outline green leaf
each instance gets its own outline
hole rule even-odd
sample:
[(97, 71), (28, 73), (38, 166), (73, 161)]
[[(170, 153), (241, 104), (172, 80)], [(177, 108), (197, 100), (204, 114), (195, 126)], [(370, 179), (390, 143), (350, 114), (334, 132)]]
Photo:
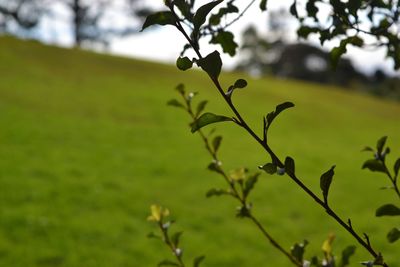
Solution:
[(398, 228), (394, 228), (388, 232), (387, 237), (388, 241), (391, 243), (393, 243), (397, 241), (400, 237), (400, 229)]
[(176, 99), (172, 99), (168, 101), (167, 104), (167, 105), (181, 108), (185, 109), (185, 106), (177, 100)]
[(272, 113), (267, 114), (266, 119), (266, 129), (263, 130), (267, 131), (275, 118), (283, 111), (287, 109), (296, 106), (291, 102), (285, 102), (281, 104), (277, 105), (275, 111), (271, 112)]
[(198, 60), (197, 63), (213, 80), (217, 80), (221, 72), (222, 66), (222, 61), (220, 57), (219, 51), (215, 51), (205, 57)]
[(268, 163), (264, 165), (259, 167), (259, 168), (272, 175), (273, 173), (274, 175), (277, 171), (277, 166), (275, 164), (271, 163)]
[(224, 189), (218, 189), (212, 188), (214, 189), (210, 189), (206, 194), (206, 196), (207, 198), (215, 196), (229, 195), (230, 194), (229, 191), (228, 191)]
[(237, 88), (241, 89), (246, 87), (248, 83), (247, 82), (247, 81), (243, 79), (240, 79), (236, 80), (236, 81), (234, 85), (235, 88)]
[(350, 41), (352, 37), (350, 37), (341, 41), (339, 46), (332, 49), (330, 53), (330, 58), (331, 64), (333, 69), (336, 69), (337, 66), (339, 61), (340, 57), (347, 52), (347, 48), (346, 47), (347, 45)]
[(228, 121), (233, 121), (232, 118), (231, 118), (224, 116), (218, 115), (211, 113), (207, 113), (209, 112), (202, 114), (197, 120), (192, 123), (192, 125), (191, 132), (193, 133), (205, 126), (210, 124), (219, 122)]
[(385, 173), (386, 171), (386, 169), (383, 163), (379, 160), (373, 159), (369, 159), (371, 160), (368, 160), (363, 164), (362, 169), (364, 169), (366, 168), (374, 172), (381, 172)]
[(214, 8), (224, 0), (217, 0), (204, 5), (199, 8), (196, 12), (193, 18), (193, 24), (195, 29), (198, 29), (205, 23), (207, 15), (211, 12), (213, 8)]
[(380, 155), (382, 152), (384, 147), (387, 140), (387, 136), (384, 136), (378, 140), (377, 143), (376, 147), (377, 149), (377, 153)]
[(192, 19), (193, 15), (190, 10), (190, 5), (184, 0), (174, 0), (174, 5), (177, 6), (180, 11), (184, 17), (188, 19), (190, 22)]
[(213, 139), (212, 143), (215, 154), (217, 152), (221, 144), (223, 138), (221, 137), (223, 136), (217, 136)]
[(185, 93), (185, 88), (184, 84), (181, 83), (177, 85), (175, 89), (182, 95), (186, 94)]
[(183, 233), (181, 230), (180, 232), (178, 232), (174, 233), (171, 237), (171, 240), (175, 247), (178, 247), (180, 240), (181, 237)]
[(396, 177), (399, 173), (400, 171), (400, 170), (400, 158), (398, 159), (397, 160), (394, 165), (394, 171)]
[(157, 266), (180, 266), (179, 264), (169, 260), (164, 260), (160, 262), (159, 262)]
[(334, 170), (335, 166), (332, 166), (330, 170), (321, 175), (320, 180), (320, 187), (322, 191), (325, 202), (326, 203), (327, 203), (329, 190), (334, 174)]
[(260, 4), (260, 8), (262, 11), (266, 11), (267, 7), (267, 0), (261, 0)]
[(304, 252), (305, 254), (305, 248), (308, 244), (308, 241), (306, 240), (304, 240), (303, 243), (297, 244), (299, 243), (295, 243), (291, 248), (291, 255), (299, 262), (303, 262)]
[(290, 157), (286, 157), (285, 162), (285, 168), (286, 172), (290, 175), (294, 175), (295, 173), (295, 164), (294, 160)]
[(234, 36), (231, 32), (220, 30), (222, 31), (218, 31), (216, 35), (214, 35), (210, 41), (210, 43), (215, 44), (220, 44), (223, 50), (223, 52), (228, 54), (233, 57), (236, 53), (236, 49), (238, 48), (238, 44), (234, 41)]
[(295, 0), (290, 7), (290, 12), (294, 17), (299, 18), (296, 6), (297, 5), (297, 1)]
[(385, 216), (399, 216), (400, 214), (400, 208), (399, 208), (393, 204), (385, 204), (376, 210), (376, 214), (374, 214), (378, 217)]
[(308, 0), (306, 5), (306, 9), (309, 17), (312, 17), (316, 19), (316, 16), (318, 12), (318, 9), (316, 5), (314, 4), (316, 4), (316, 0)]
[(245, 182), (243, 192), (244, 198), (246, 198), (254, 187), (254, 186), (258, 180), (260, 173), (255, 173), (247, 178)]
[(176, 21), (176, 19), (172, 12), (168, 11), (161, 11), (150, 15), (147, 17), (142, 27), (141, 31), (142, 31), (148, 27), (154, 25), (163, 25), (161, 26), (168, 25), (175, 25)]
[(201, 263), (205, 258), (205, 256), (203, 255), (195, 258), (193, 263), (193, 267), (199, 267)]
[(318, 32), (319, 29), (315, 27), (303, 26), (301, 26), (297, 31), (297, 35), (302, 38), (307, 39), (307, 38), (311, 33), (315, 33)]
[(176, 64), (178, 68), (179, 69), (183, 71), (187, 70), (188, 69), (192, 68), (193, 64), (193, 62), (187, 57), (178, 57), (177, 62), (176, 60)]
[(221, 173), (221, 171), (220, 164), (216, 162), (213, 162), (209, 164), (207, 168), (211, 171), (218, 172), (216, 173)]
[(201, 101), (197, 106), (197, 108), (196, 112), (195, 117), (198, 117), (205, 108), (208, 102), (207, 100), (205, 100)]
[(344, 267), (348, 265), (349, 265), (350, 261), (349, 261), (351, 256), (354, 255), (354, 254), (356, 250), (356, 246), (347, 246), (342, 252), (341, 263), (340, 261), (339, 267)]

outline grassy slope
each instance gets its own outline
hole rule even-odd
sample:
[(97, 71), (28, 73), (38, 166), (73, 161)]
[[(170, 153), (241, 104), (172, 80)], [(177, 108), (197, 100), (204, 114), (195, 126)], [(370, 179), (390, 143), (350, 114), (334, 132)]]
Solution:
[[(153, 229), (146, 221), (149, 205), (158, 202), (171, 208), (180, 225), (176, 227), (185, 231), (183, 242), (187, 259), (199, 254), (207, 254), (206, 266), (288, 266), (288, 262), (267, 244), (247, 221), (234, 218), (235, 202), (227, 199), (205, 199), (204, 194), (209, 188), (224, 186), (221, 180), (205, 170), (209, 160), (198, 137), (190, 134), (187, 128), (187, 118), (184, 113), (165, 106), (165, 101), (176, 95), (172, 89), (180, 80), (189, 83), (206, 98), (211, 100), (210, 111), (229, 114), (203, 73), (192, 71), (182, 73), (168, 66), (57, 48), (1, 37), (0, 45), (0, 266), (155, 266), (159, 259), (171, 256), (160, 244), (144, 236)], [(297, 108), (281, 116), (271, 132), (271, 142), (281, 156), (290, 155), (296, 159), (299, 176), (318, 191), (318, 176), (333, 164), (337, 164), (337, 174), (332, 188), (331, 203), (344, 217), (351, 216), (355, 227), (361, 232), (369, 232), (374, 244), (389, 255), (387, 260), (393, 261), (400, 248), (400, 243), (388, 246), (383, 234), (399, 220), (373, 217), (374, 209), (381, 204), (396, 200), (393, 194), (377, 189), (387, 183), (383, 177), (359, 169), (367, 155), (359, 152), (364, 145), (374, 143), (378, 137), (387, 134), (394, 151), (391, 159), (400, 156), (400, 105), (335, 89), (321, 88), (315, 85), (269, 79), (251, 80), (247, 91), (238, 91), (235, 97), (240, 108), (253, 126), (260, 129), (261, 115), (272, 110), (277, 103), (288, 100), (295, 101)], [(263, 175), (254, 195), (255, 211), (270, 230), (286, 247), (305, 238), (310, 241), (309, 251), (317, 252), (328, 233), (336, 233), (336, 250), (355, 242), (344, 232), (286, 178)], [(260, 148), (237, 128), (222, 123), (217, 130), (225, 136), (221, 156), (228, 167), (247, 166), (253, 169), (268, 160)], [(227, 74), (223, 79), (226, 86), (239, 75)], [(359, 249), (353, 262), (366, 259), (365, 254)]]

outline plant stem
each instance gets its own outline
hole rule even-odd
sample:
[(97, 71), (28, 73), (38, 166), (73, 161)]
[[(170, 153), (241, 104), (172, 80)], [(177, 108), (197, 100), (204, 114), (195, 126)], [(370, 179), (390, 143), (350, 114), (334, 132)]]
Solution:
[(163, 226), (163, 222), (161, 220), (158, 224), (161, 231), (163, 235), (164, 242), (170, 249), (178, 262), (180, 266), (178, 267), (185, 267), (185, 265), (183, 261), (182, 260), (180, 255), (178, 255), (177, 250), (178, 249), (171, 241), (168, 234), (167, 229), (166, 230)]
[[(288, 176), (305, 192), (319, 205), (326, 210), (327, 214), (337, 221), (341, 226), (357, 240), (359, 244), (363, 246), (375, 259), (380, 255), (372, 247), (369, 242), (367, 242), (339, 217), (332, 209), (299, 179), (298, 179), (294, 173)], [(278, 165), (278, 167), (282, 168), (285, 166), (282, 162), (272, 150), (269, 146), (266, 141), (262, 140), (248, 125), (236, 108), (232, 102), (230, 97), (226, 95), (218, 79), (213, 77), (209, 76), (210, 78), (223, 98), (235, 115), (240, 126), (246, 130), (266, 151), (271, 157), (273, 162)], [(176, 26), (177, 28), (183, 35), (192, 47), (199, 59), (203, 58), (198, 47), (195, 42), (191, 39), (184, 29), (178, 19)], [(380, 266), (389, 267), (385, 262)], [(172, 9), (171, 11), (176, 15)]]

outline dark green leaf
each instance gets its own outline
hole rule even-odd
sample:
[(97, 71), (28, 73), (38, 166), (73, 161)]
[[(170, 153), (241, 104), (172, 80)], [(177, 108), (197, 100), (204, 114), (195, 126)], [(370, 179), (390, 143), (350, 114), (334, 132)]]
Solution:
[(171, 240), (175, 247), (178, 247), (180, 239), (183, 233), (184, 232), (179, 231), (181, 232), (177, 232), (175, 233), (171, 236)]
[(223, 52), (229, 54), (230, 56), (234, 56), (236, 54), (236, 50), (238, 46), (236, 42), (234, 40), (234, 36), (231, 32), (227, 31), (220, 31), (215, 35), (214, 35), (210, 41), (210, 43), (215, 44), (220, 44), (223, 50)]
[(182, 95), (186, 94), (185, 93), (185, 88), (184, 84), (178, 84), (175, 89)]
[(193, 62), (187, 57), (178, 57), (177, 62), (176, 60), (176, 64), (178, 68), (179, 69), (184, 71), (188, 69), (192, 68)]
[(400, 171), (400, 170), (400, 158), (398, 159), (397, 160), (394, 165), (394, 171), (396, 177), (399, 173)]
[(388, 232), (387, 237), (388, 241), (391, 243), (393, 243), (397, 241), (400, 237), (400, 229), (398, 228), (394, 228)]
[(286, 157), (285, 162), (285, 168), (286, 172), (290, 175), (294, 175), (295, 173), (295, 164), (294, 160), (290, 157)]
[(195, 258), (193, 263), (193, 267), (199, 267), (201, 263), (205, 258), (205, 256), (203, 255)]
[(400, 208), (392, 204), (385, 204), (376, 210), (376, 214), (374, 214), (378, 217), (385, 216), (399, 216), (400, 214)]
[(198, 29), (205, 23), (207, 15), (212, 11), (212, 9), (222, 2), (224, 0), (217, 0), (204, 5), (199, 8), (196, 12), (193, 18), (193, 24), (195, 29)]
[(318, 32), (318, 28), (306, 26), (302, 26), (297, 30), (297, 34), (300, 38), (301, 37), (305, 39), (312, 33), (314, 33)]
[(204, 100), (200, 102), (197, 106), (197, 108), (196, 112), (195, 117), (198, 117), (204, 109), (206, 106), (208, 102), (207, 100)]
[(209, 22), (210, 24), (215, 26), (219, 25), (222, 17), (230, 13), (238, 13), (239, 11), (239, 10), (236, 6), (231, 3), (233, 2), (228, 2), (228, 3), (227, 7), (221, 8), (220, 8), (218, 13), (216, 14), (212, 14), (210, 17)]
[(148, 239), (149, 238), (153, 238), (160, 239), (161, 237), (157, 235), (153, 232), (151, 232), (147, 234)]
[(363, 164), (362, 169), (364, 169), (366, 168), (374, 172), (381, 172), (385, 173), (386, 171), (386, 169), (383, 163), (379, 160), (373, 159), (369, 159), (371, 160), (368, 160)]
[(195, 121), (194, 121), (192, 125), (191, 132), (193, 133), (205, 126), (210, 124), (219, 122), (228, 121), (233, 121), (232, 118), (231, 118), (224, 116), (218, 115), (211, 113), (204, 113)]
[(254, 187), (254, 186), (258, 180), (260, 173), (255, 173), (247, 178), (245, 182), (244, 187), (243, 193), (245, 198), (246, 198)]
[(322, 46), (325, 42), (325, 41), (330, 39), (331, 38), (331, 34), (329, 29), (325, 29), (327, 30), (323, 30), (319, 31), (320, 36), (319, 40), (320, 38), (320, 43)]
[(294, 244), (291, 248), (291, 255), (299, 262), (303, 262), (303, 258), (305, 251), (305, 247), (307, 246), (308, 242), (307, 240), (304, 240), (304, 242), (299, 244), (297, 243)]
[(313, 18), (316, 19), (316, 16), (318, 12), (318, 9), (316, 5), (315, 6), (316, 0), (308, 0), (306, 6), (306, 11), (307, 9), (308, 16)]
[(190, 7), (190, 5), (184, 0), (174, 0), (174, 5), (177, 6), (180, 11), (184, 17), (188, 19), (190, 21), (192, 20), (193, 14), (191, 14)]
[(362, 152), (365, 151), (374, 152), (373, 148), (372, 148), (368, 146), (365, 147), (365, 148), (361, 150)]
[(223, 136), (217, 136), (213, 139), (212, 143), (215, 154), (217, 152), (221, 144), (223, 138), (221, 137)]
[(267, 9), (267, 0), (261, 0), (260, 4), (260, 8), (263, 12), (264, 11)]
[(185, 106), (177, 100), (176, 99), (172, 99), (168, 101), (167, 104), (167, 105), (181, 108), (185, 109)]
[(293, 103), (289, 102), (284, 102), (276, 107), (275, 111), (274, 111), (270, 113), (266, 116), (267, 122), (267, 130), (271, 124), (276, 117), (283, 111), (286, 109), (296, 106)]
[(158, 263), (158, 265), (159, 267), (162, 266), (180, 266), (179, 264), (169, 260), (164, 260)]
[(172, 12), (168, 11), (160, 11), (162, 12), (157, 12), (148, 16), (145, 21), (142, 27), (141, 31), (142, 31), (148, 27), (154, 25), (175, 25), (176, 21), (176, 19)]
[(350, 38), (349, 43), (350, 43), (355, 46), (360, 47), (362, 47), (364, 44), (364, 40), (361, 38), (357, 36), (354, 36)]
[(291, 6), (290, 7), (290, 12), (294, 17), (299, 18), (298, 16), (297, 7), (296, 9), (297, 1), (295, 0)]
[(382, 152), (386, 142), (387, 138), (387, 136), (384, 136), (377, 141), (377, 145), (376, 147), (377, 149), (377, 153), (380, 155)]
[(206, 197), (209, 197), (207, 198), (214, 196), (228, 195), (230, 194), (227, 190), (221, 189), (217, 189), (213, 188), (215, 189), (211, 189), (206, 193)]
[(219, 52), (215, 51), (208, 55), (204, 58), (198, 60), (197, 63), (204, 71), (208, 73), (208, 74), (213, 80), (217, 80), (221, 72), (222, 64), (222, 63)]
[(271, 163), (268, 163), (262, 166), (260, 166), (260, 170), (261, 169), (270, 174), (271, 174), (271, 175), (276, 173), (277, 171), (277, 166), (275, 164)]
[(342, 256), (341, 261), (339, 265), (339, 267), (344, 267), (348, 265), (349, 265), (350, 261), (349, 261), (351, 256), (355, 253), (356, 249), (356, 246), (347, 246), (342, 252)]
[(239, 79), (235, 82), (234, 87), (237, 88), (241, 89), (246, 87), (247, 85), (247, 81), (243, 79)]
[(325, 202), (326, 203), (327, 203), (329, 190), (334, 174), (334, 170), (335, 166), (332, 166), (331, 169), (324, 173), (320, 178), (320, 187), (322, 191)]
[(211, 171), (214, 171), (218, 173), (221, 173), (221, 170), (219, 166), (220, 166), (217, 162), (213, 162), (208, 165), (208, 169)]
[(348, 1), (347, 5), (350, 13), (351, 14), (356, 17), (357, 17), (357, 12), (360, 8), (362, 3), (362, 0), (350, 0), (352, 1)]

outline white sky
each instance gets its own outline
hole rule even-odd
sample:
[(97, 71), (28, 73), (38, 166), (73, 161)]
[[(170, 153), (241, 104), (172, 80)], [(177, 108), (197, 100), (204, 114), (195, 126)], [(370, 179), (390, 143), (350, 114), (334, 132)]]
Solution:
[[(149, 28), (144, 32), (135, 34), (129, 37), (113, 40), (111, 44), (111, 53), (138, 58), (171, 63), (175, 62), (185, 42), (182, 35), (176, 29), (171, 26), (153, 27)], [(347, 56), (351, 58), (356, 67), (368, 73), (373, 72), (378, 66), (391, 73), (400, 74), (393, 71), (393, 61), (385, 59), (385, 50), (380, 50), (368, 51), (349, 46)], [(240, 35), (247, 26), (251, 24), (256, 26), (261, 33), (267, 34), (267, 12), (261, 12), (257, 1), (240, 20), (231, 26), (230, 30), (236, 35), (236, 40), (240, 42)], [(68, 45), (72, 42), (71, 35), (67, 33), (72, 31), (70, 27), (67, 23), (44, 20), (42, 26), (46, 28), (46, 34), (44, 39), (51, 43), (55, 42), (62, 45)], [(268, 6), (270, 10), (284, 7), (288, 9), (293, 0), (268, 0)], [(228, 69), (232, 68), (235, 64), (235, 60), (227, 55), (223, 54), (224, 67)], [(146, 0), (146, 4), (159, 9), (163, 8), (163, 0)], [(211, 52), (219, 47), (212, 46), (205, 42), (202, 45), (204, 53)], [(291, 40), (296, 40), (295, 34), (296, 26), (293, 24), (289, 31), (288, 35)], [(68, 16), (62, 8), (58, 8), (58, 12), (68, 21)], [(248, 1), (237, 1), (237, 5), (243, 7), (247, 5)], [(327, 43), (325, 47), (328, 49), (338, 44), (335, 42)], [(310, 40), (317, 45), (320, 43), (316, 37)], [(199, 3), (206, 2), (205, 0), (200, 0)]]

